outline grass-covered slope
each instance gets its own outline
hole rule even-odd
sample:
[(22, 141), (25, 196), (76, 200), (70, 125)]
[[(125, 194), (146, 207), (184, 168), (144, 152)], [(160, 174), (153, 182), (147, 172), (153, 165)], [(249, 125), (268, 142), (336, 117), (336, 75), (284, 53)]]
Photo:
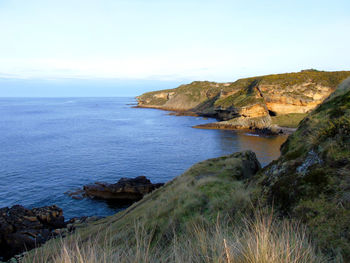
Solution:
[(306, 113), (292, 113), (288, 114), (285, 114), (271, 117), (272, 121), (272, 123), (277, 125), (281, 127), (284, 127), (297, 128), (299, 124), (307, 115)]
[[(247, 151), (205, 161), (197, 164), (192, 167), (182, 175), (169, 182), (159, 189), (144, 197), (141, 201), (136, 203), (126, 210), (111, 217), (106, 218), (101, 225), (108, 225), (116, 233), (123, 229), (125, 235), (133, 235), (133, 233), (127, 233), (132, 227), (135, 221), (142, 220), (146, 228), (153, 229), (160, 238), (171, 235), (173, 231), (182, 231), (190, 221), (207, 220), (214, 223), (219, 212), (223, 214), (227, 212), (233, 215), (236, 212), (245, 210), (249, 203), (249, 191), (244, 184), (244, 179), (250, 178), (260, 169), (260, 165), (254, 153)], [(99, 231), (100, 225), (94, 230)]]
[(216, 106), (229, 107), (241, 107), (261, 102), (262, 98), (269, 100), (271, 95), (277, 94), (287, 97), (295, 98), (307, 101), (309, 100), (313, 100), (312, 93), (317, 91), (320, 87), (326, 87), (334, 91), (338, 85), (350, 75), (350, 71), (327, 72), (323, 71), (306, 70), (301, 72), (293, 73), (277, 74), (241, 79), (227, 86), (223, 89), (224, 93), (228, 93), (232, 91), (240, 91), (218, 99), (215, 103)]
[(323, 257), (319, 255), (307, 238), (304, 229), (295, 224), (285, 221), (277, 221), (271, 216), (267, 216), (252, 210), (250, 195), (253, 189), (245, 183), (261, 168), (254, 153), (247, 151), (209, 160), (196, 164), (183, 174), (147, 196), (123, 212), (104, 219), (80, 229), (74, 234), (62, 240), (52, 240), (40, 248), (27, 254), (23, 262), (91, 263), (100, 262), (208, 262), (238, 262), (242, 263), (263, 262), (277, 263), (282, 262), (322, 262)]
[(350, 261), (350, 232), (349, 228), (350, 216), (350, 80), (342, 83), (335, 93), (301, 122), (298, 129), (281, 147), (282, 156), (263, 170), (257, 177), (263, 190), (258, 195), (259, 199), (263, 198), (268, 204), (274, 204), (275, 208), (283, 214), (299, 219), (308, 226), (318, 243), (325, 251), (335, 253), (340, 251)]
[[(250, 204), (250, 189), (245, 186), (244, 181), (251, 177), (261, 168), (254, 153), (247, 151), (209, 160), (196, 164), (183, 174), (145, 197), (124, 211), (99, 221), (77, 231), (80, 240), (88, 240), (92, 237), (99, 237), (94, 239), (94, 243), (105, 246), (105, 239), (107, 235), (113, 239), (113, 244), (122, 248), (138, 246), (135, 234), (138, 224), (142, 224), (143, 233), (152, 233), (152, 245), (161, 244), (162, 248), (169, 246), (174, 240), (174, 235), (180, 235), (190, 229), (193, 224), (208, 224), (215, 225), (218, 216), (236, 218), (245, 213)], [(51, 241), (38, 250), (44, 251), (46, 255), (55, 254), (55, 249), (51, 247), (56, 241)], [(34, 258), (29, 257), (28, 262)]]
[(181, 110), (179, 111), (189, 110), (210, 99), (216, 96), (225, 85), (224, 83), (218, 83), (206, 81), (195, 81), (191, 83), (179, 86), (178, 88), (158, 91), (149, 92), (137, 97), (139, 106), (145, 107), (149, 107), (160, 108), (170, 110)]

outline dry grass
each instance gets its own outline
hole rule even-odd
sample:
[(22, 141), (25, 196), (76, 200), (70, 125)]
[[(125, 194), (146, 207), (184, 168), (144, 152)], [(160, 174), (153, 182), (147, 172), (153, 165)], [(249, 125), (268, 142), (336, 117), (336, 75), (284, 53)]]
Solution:
[[(28, 258), (23, 262), (33, 262), (42, 263), (46, 262), (63, 263), (132, 262), (150, 262), (192, 262), (245, 263), (287, 263), (326, 262), (323, 258), (318, 254), (305, 233), (305, 229), (294, 223), (287, 221), (278, 221), (272, 216), (257, 215), (253, 220), (246, 220), (242, 225), (237, 225), (229, 220), (222, 220), (218, 219), (216, 224), (210, 225), (204, 223), (189, 224), (183, 233), (174, 233), (170, 241), (167, 245), (157, 243), (154, 239), (154, 232), (145, 230), (142, 224), (137, 222), (134, 227), (134, 245), (125, 245), (129, 240), (122, 244), (115, 243), (114, 237), (103, 231), (105, 242), (101, 245), (94, 241), (99, 237), (92, 237), (87, 240), (82, 240), (77, 236), (50, 243), (52, 249), (47, 250), (37, 249), (33, 258)], [(51, 251), (50, 255), (44, 251)]]
[(307, 115), (306, 113), (290, 113), (292, 114), (287, 114), (275, 116), (271, 118), (273, 123), (279, 125), (277, 126), (284, 127), (297, 128), (299, 124)]

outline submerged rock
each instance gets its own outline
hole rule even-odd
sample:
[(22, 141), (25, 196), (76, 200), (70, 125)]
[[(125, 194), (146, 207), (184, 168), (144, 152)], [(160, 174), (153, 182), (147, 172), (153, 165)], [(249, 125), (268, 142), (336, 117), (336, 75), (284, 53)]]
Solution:
[(10, 208), (6, 207), (0, 209), (0, 259), (8, 259), (15, 255), (27, 250), (34, 248), (55, 236), (54, 229), (65, 227), (63, 212), (60, 208), (54, 205), (37, 208), (28, 209), (20, 205), (16, 205)]
[(84, 197), (96, 198), (100, 199), (120, 201), (121, 202), (128, 201), (132, 202), (140, 200), (144, 195), (149, 193), (163, 185), (163, 183), (158, 183), (154, 184), (148, 179), (144, 176), (140, 176), (135, 178), (121, 178), (117, 183), (113, 184), (106, 183), (102, 182), (96, 182), (93, 184), (83, 186), (83, 190), (79, 190), (72, 192), (67, 192), (68, 195), (75, 199), (80, 199)]

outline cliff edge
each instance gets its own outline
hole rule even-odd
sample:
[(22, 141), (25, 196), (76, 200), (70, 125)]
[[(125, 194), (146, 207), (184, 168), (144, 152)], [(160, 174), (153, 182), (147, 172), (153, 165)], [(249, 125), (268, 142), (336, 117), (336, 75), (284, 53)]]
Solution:
[(291, 73), (271, 75), (241, 79), (231, 83), (219, 83), (204, 81), (196, 81), (186, 85), (182, 85), (177, 88), (146, 93), (137, 97), (139, 107), (157, 108), (166, 110), (179, 111), (180, 112), (215, 118), (220, 121), (213, 124), (197, 126), (202, 128), (262, 129), (268, 128), (273, 130), (282, 127), (291, 127), (296, 128), (299, 122), (312, 110), (320, 104), (330, 95), (343, 80), (350, 76), (350, 71), (329, 72), (312, 70), (307, 70), (296, 73)]

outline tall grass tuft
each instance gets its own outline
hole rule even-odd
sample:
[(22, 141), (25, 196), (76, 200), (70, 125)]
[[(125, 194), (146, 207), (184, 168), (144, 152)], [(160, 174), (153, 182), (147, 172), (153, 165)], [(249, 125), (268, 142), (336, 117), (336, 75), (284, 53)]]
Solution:
[(224, 263), (301, 263), (326, 262), (326, 259), (319, 254), (309, 239), (304, 228), (298, 224), (287, 221), (279, 221), (271, 215), (267, 216), (259, 213), (254, 219), (245, 219), (243, 223), (238, 224), (227, 219), (217, 220), (216, 224), (212, 225), (205, 222), (188, 224), (186, 230), (181, 233), (174, 232), (167, 245), (156, 243), (154, 231), (147, 231), (143, 224), (139, 222), (134, 225), (134, 236), (132, 241), (127, 240), (122, 244), (106, 232), (100, 232), (104, 237), (104, 244), (96, 241), (101, 237), (91, 237), (87, 240), (81, 240), (78, 235), (50, 243), (43, 248), (38, 249), (25, 258), (24, 262), (35, 262), (42, 263), (46, 262), (61, 263), (95, 263), (124, 262), (131, 263), (142, 262), (146, 263), (161, 262), (202, 262), (207, 263), (211, 262)]
[(236, 236), (236, 240), (232, 240), (231, 246), (233, 257), (233, 262), (252, 263), (256, 262), (263, 263), (273, 263), (284, 262), (288, 263), (309, 262), (325, 262), (315, 250), (308, 237), (306, 234), (306, 229), (297, 224), (285, 220), (281, 221), (277, 221), (273, 216), (267, 216), (263, 217), (258, 217), (253, 221), (247, 221), (241, 234)]

